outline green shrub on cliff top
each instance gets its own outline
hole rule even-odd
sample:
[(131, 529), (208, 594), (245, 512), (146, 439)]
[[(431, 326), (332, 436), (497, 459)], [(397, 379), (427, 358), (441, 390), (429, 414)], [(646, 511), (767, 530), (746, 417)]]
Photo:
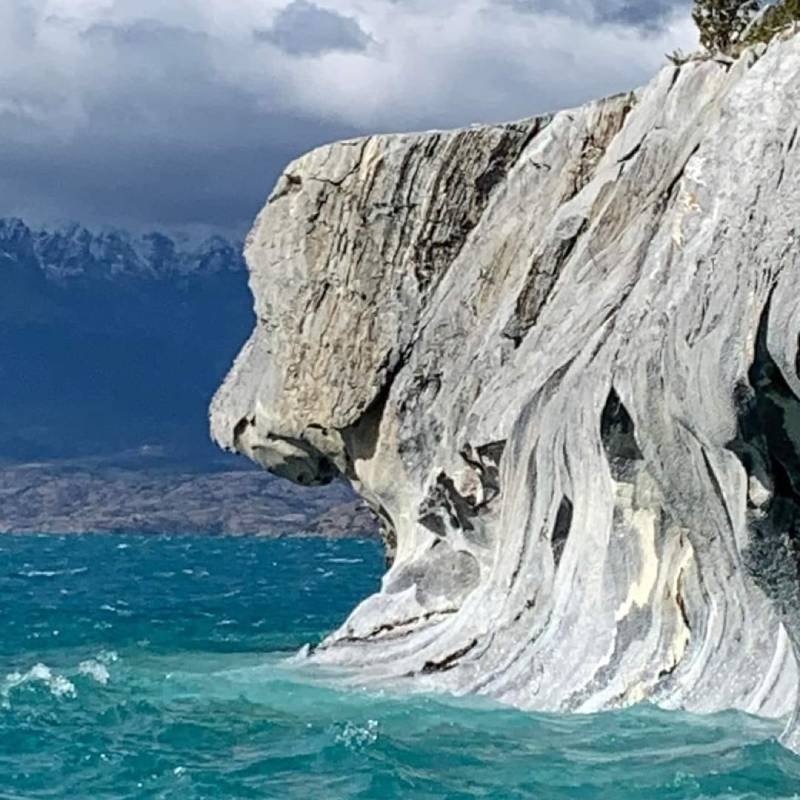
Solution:
[(778, 0), (770, 4), (759, 14), (762, 3), (758, 0), (694, 0), (693, 18), (699, 30), (701, 44), (706, 53), (715, 54), (736, 55), (744, 47), (761, 42), (768, 43), (778, 34), (800, 24), (800, 0)]
[(767, 43), (777, 34), (800, 22), (800, 0), (783, 0), (767, 8), (759, 20), (748, 30), (744, 40), (744, 44), (753, 44), (759, 42)]
[(692, 16), (700, 32), (700, 42), (704, 49), (711, 53), (729, 54), (740, 41), (743, 34), (759, 8), (759, 0), (695, 0)]

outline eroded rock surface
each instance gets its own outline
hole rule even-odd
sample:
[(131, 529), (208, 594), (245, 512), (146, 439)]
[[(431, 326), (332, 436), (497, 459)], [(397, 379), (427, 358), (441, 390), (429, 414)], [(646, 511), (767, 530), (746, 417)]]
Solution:
[[(212, 406), (212, 432), (222, 446), (244, 453), (278, 474), (307, 485), (345, 475), (382, 518), (394, 559), (379, 594), (366, 600), (311, 657), (354, 670), (361, 681), (393, 679), (428, 689), (484, 693), (528, 709), (590, 711), (647, 701), (704, 713), (732, 707), (767, 716), (789, 716), (797, 708), (800, 643), (800, 245), (800, 38), (746, 54), (733, 65), (702, 61), (666, 68), (643, 90), (512, 125), (364, 139), (324, 147), (290, 165), (249, 236), (246, 251), (259, 323)], [(784, 735), (787, 745), (800, 747), (796, 716)]]

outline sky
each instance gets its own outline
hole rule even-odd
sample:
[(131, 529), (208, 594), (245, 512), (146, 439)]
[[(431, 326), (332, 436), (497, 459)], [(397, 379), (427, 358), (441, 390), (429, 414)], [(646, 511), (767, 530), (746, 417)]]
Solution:
[(666, 62), (664, 53), (696, 47), (696, 35), (689, 14), (689, 0), (49, 0), (0, 0), (0, 216), (17, 215), (36, 225), (71, 220), (90, 225), (177, 230), (208, 227), (241, 236), (259, 210), (284, 166), (293, 158), (324, 142), (377, 132), (440, 128), (521, 118), (642, 85)]

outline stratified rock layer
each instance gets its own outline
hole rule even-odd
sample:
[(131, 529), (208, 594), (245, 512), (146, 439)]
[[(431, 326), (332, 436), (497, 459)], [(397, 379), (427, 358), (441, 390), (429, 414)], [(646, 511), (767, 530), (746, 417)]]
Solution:
[[(797, 227), (800, 216), (800, 38), (748, 53), (732, 66), (704, 60), (664, 69), (645, 90), (511, 125), (349, 141), (315, 151), (289, 166), (249, 237), (246, 253), (259, 323), (212, 406), (212, 428), (217, 441), (300, 483), (315, 484), (344, 474), (383, 519), (394, 560), (379, 594), (370, 598), (312, 656), (319, 662), (356, 668), (359, 681), (395, 679), (410, 686), (487, 694), (528, 709), (590, 711), (646, 701), (704, 713), (732, 707), (767, 716), (789, 715), (797, 707), (800, 634), (800, 353), (800, 254)], [(787, 745), (800, 747), (796, 718), (784, 734)]]

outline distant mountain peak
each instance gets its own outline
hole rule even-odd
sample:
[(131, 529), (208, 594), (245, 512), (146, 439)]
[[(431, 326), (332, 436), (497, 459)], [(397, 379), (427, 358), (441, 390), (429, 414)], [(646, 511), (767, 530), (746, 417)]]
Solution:
[(112, 280), (120, 278), (139, 280), (157, 280), (243, 271), (242, 243), (214, 234), (197, 243), (186, 237), (174, 237), (159, 231), (137, 234), (117, 229), (93, 231), (77, 223), (68, 223), (52, 228), (33, 228), (19, 218), (0, 218), (0, 263), (11, 262), (39, 271), (49, 280), (59, 283), (68, 283), (79, 280)]

